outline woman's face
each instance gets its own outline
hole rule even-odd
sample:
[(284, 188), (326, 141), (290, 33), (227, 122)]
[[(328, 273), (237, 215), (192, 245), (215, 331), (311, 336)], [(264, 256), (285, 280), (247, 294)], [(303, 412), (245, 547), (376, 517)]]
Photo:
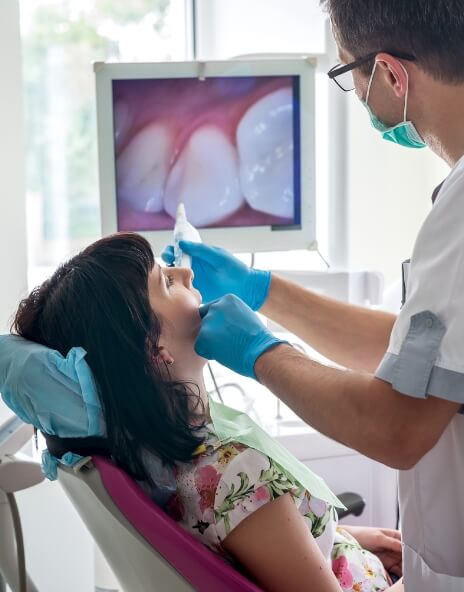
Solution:
[(160, 345), (168, 349), (174, 359), (184, 359), (195, 355), (193, 347), (200, 325), (200, 318), (198, 310), (201, 300), (201, 295), (192, 285), (193, 273), (190, 269), (180, 268), (161, 268), (156, 262), (148, 278), (149, 299), (152, 309), (161, 322), (161, 330)]

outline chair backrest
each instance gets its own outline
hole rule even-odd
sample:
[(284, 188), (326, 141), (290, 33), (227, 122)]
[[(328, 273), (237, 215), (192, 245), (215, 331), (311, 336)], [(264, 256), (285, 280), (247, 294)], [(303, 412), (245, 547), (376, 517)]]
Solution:
[(105, 556), (125, 592), (185, 592), (194, 590), (200, 592), (263, 592), (258, 587), (187, 533), (160, 509), (128, 475), (105, 458), (94, 456), (92, 460), (94, 467), (84, 467), (78, 472), (65, 468), (59, 468), (59, 480)]

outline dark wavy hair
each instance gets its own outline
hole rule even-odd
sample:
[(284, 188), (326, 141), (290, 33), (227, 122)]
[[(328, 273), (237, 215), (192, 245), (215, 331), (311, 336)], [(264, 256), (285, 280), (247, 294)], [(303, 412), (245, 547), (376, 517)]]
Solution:
[[(464, 80), (464, 5), (462, 0), (319, 0), (323, 7), (329, 12), (338, 38), (344, 49), (348, 50), (355, 58), (381, 51), (411, 54), (417, 58), (419, 66), (437, 79), (452, 84), (462, 84)], [(373, 62), (362, 68), (366, 74), (371, 73)]]
[(64, 357), (73, 346), (82, 346), (87, 352), (86, 358), (95, 378), (106, 424), (108, 448), (115, 461), (135, 477), (150, 480), (142, 460), (144, 449), (153, 452), (168, 464), (190, 460), (195, 449), (203, 440), (199, 433), (201, 421), (192, 422), (192, 414), (202, 405), (196, 385), (167, 380), (167, 367), (157, 357), (161, 325), (150, 305), (148, 291), (148, 276), (154, 265), (154, 257), (149, 243), (142, 236), (132, 233), (120, 233), (100, 239), (58, 268), (53, 275), (21, 302), (11, 329), (22, 337), (58, 350)]

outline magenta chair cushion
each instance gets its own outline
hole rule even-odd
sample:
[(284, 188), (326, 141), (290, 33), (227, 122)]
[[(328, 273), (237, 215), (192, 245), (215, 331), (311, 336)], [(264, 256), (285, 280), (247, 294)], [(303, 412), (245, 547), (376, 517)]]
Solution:
[(142, 536), (148, 541), (157, 552), (199, 592), (261, 592), (263, 591), (219, 557), (196, 540), (158, 507), (128, 475), (104, 457), (94, 456), (93, 461), (99, 473), (105, 488), (119, 510)]

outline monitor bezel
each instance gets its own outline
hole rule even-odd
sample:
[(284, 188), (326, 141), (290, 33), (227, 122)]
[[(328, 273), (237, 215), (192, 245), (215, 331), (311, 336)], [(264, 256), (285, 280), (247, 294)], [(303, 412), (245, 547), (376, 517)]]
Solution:
[[(304, 249), (312, 250), (317, 248), (316, 231), (315, 158), (315, 86), (316, 64), (313, 58), (304, 57), (288, 59), (262, 59), (196, 62), (130, 63), (94, 63), (96, 81), (97, 119), (101, 221), (102, 236), (118, 232), (117, 209), (116, 166), (114, 152), (114, 128), (112, 82), (116, 80), (162, 78), (205, 78), (235, 76), (298, 76), (300, 93), (300, 127), (299, 132), (301, 152), (300, 156), (301, 224), (296, 227), (283, 227), (261, 226), (221, 228), (207, 228), (200, 231), (204, 242), (222, 247), (233, 252), (262, 252)], [(149, 241), (157, 256), (167, 244), (172, 243), (172, 230), (137, 231)]]

